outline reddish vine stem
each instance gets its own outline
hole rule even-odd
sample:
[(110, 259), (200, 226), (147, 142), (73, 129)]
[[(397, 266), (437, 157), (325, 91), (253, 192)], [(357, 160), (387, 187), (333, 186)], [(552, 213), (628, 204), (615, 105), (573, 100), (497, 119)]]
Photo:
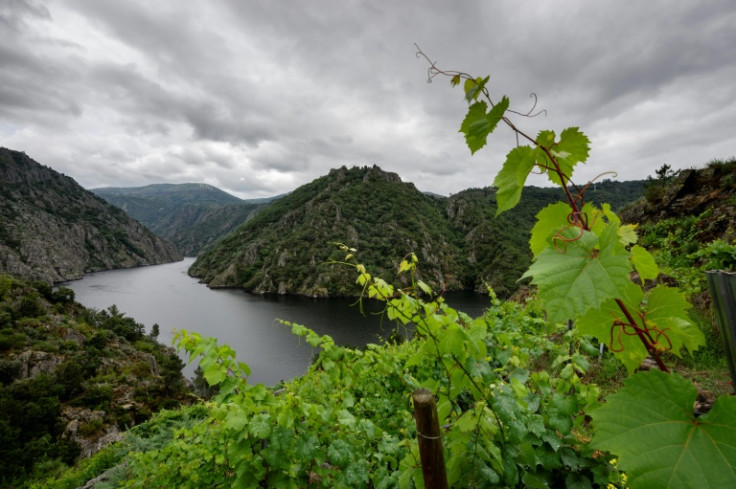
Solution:
[(670, 373), (668, 368), (664, 363), (656, 349), (649, 341), (646, 336), (644, 331), (638, 327), (634, 319), (621, 299), (615, 299), (617, 304), (631, 325), (635, 330), (637, 335), (644, 345), (649, 354), (651, 355), (661, 370), (666, 373)]

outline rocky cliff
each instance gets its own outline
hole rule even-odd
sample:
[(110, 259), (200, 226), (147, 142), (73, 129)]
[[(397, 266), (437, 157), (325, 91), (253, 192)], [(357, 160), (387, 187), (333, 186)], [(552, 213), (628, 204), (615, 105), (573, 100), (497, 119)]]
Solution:
[(160, 238), (120, 210), (82, 188), (72, 179), (36, 162), (24, 153), (0, 147), (0, 270), (18, 277), (55, 282), (81, 278), (86, 272), (178, 261), (182, 257), (174, 246)]

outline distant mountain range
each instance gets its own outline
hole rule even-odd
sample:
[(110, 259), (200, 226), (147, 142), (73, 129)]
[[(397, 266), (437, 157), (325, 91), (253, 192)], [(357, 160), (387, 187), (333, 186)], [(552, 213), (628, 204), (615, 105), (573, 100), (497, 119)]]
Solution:
[(207, 184), (155, 184), (142, 187), (122, 188), (109, 187), (92, 189), (95, 194), (123, 210), (160, 236), (170, 241), (186, 256), (195, 256), (202, 250), (230, 232), (238, 226), (253, 217), (257, 211), (279, 196), (261, 199), (243, 200)]
[(81, 278), (86, 272), (169, 262), (181, 259), (181, 255), (174, 246), (159, 237), (122, 211), (79, 186), (74, 180), (38, 163), (22, 152), (0, 148), (0, 272), (6, 272), (21, 278), (56, 282)]

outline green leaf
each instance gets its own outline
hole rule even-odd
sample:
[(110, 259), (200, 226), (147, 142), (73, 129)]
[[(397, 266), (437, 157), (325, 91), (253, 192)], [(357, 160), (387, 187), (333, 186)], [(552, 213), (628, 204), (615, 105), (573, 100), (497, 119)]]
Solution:
[(550, 319), (555, 322), (562, 322), (585, 315), (589, 310), (598, 308), (607, 300), (622, 296), (630, 283), (629, 277), (630, 267), (627, 255), (621, 252), (622, 247), (608, 246), (600, 250), (596, 249), (599, 241), (595, 234), (572, 227), (561, 234), (567, 239), (557, 244), (562, 249), (548, 248), (541, 252), (522, 278), (533, 277), (532, 283), (538, 286), (540, 297)]
[(638, 240), (638, 236), (636, 232), (636, 224), (628, 224), (626, 225), (620, 226), (618, 233), (621, 239), (622, 244), (626, 246), (636, 243)]
[[(624, 330), (621, 326), (614, 326), (614, 322), (619, 321), (626, 323), (627, 319), (613, 297), (597, 308), (591, 310), (577, 321), (577, 328), (580, 333), (596, 337), (599, 341), (608, 345), (610, 350), (614, 352), (630, 374), (634, 372), (639, 366), (648, 353), (638, 336), (632, 333), (634, 329), (629, 327)], [(644, 296), (641, 288), (630, 282), (624, 293), (615, 298), (620, 299), (633, 316), (637, 316)]]
[(504, 211), (512, 208), (519, 202), (524, 184), (528, 176), (535, 165), (538, 154), (538, 150), (534, 149), (529, 146), (519, 146), (510, 151), (501, 170), (497, 175), (494, 181), (494, 186), (499, 187), (496, 195), (498, 208), (495, 216), (497, 216)]
[(530, 245), (531, 250), (535, 258), (542, 251), (549, 246), (550, 240), (550, 236), (560, 231), (568, 225), (568, 217), (572, 211), (570, 206), (562, 201), (554, 204), (550, 204), (539, 212), (536, 217), (537, 221), (531, 232)]
[[(573, 170), (575, 165), (588, 160), (590, 139), (582, 133), (577, 127), (571, 127), (562, 131), (559, 142), (552, 145), (546, 144), (546, 141), (537, 141), (541, 145), (547, 147), (556, 159), (562, 173), (569, 179), (572, 177)], [(554, 183), (561, 185), (561, 182), (557, 173), (549, 171), (548, 174), (549, 179)], [(543, 131), (540, 135), (547, 132)]]
[(432, 288), (427, 284), (421, 280), (417, 280), (417, 286), (426, 294), (431, 297), (433, 293)]
[(652, 255), (644, 248), (638, 245), (634, 245), (631, 250), (631, 254), (632, 262), (642, 281), (642, 283), (646, 280), (654, 280), (659, 274), (659, 269)]
[(705, 346), (705, 339), (701, 330), (691, 322), (687, 311), (692, 307), (687, 301), (684, 294), (677, 289), (664, 286), (658, 286), (650, 291), (648, 295), (645, 317), (648, 326), (662, 332), (663, 337), (658, 338), (656, 331), (650, 333), (665, 349), (668, 345), (664, 336), (669, 339), (673, 353), (679, 356), (683, 346), (692, 352), (701, 346)]
[(592, 413), (594, 429), (592, 447), (609, 451), (618, 456), (618, 467), (628, 473), (628, 485), (633, 489), (688, 489), (693, 488), (732, 489), (736, 484), (736, 397), (724, 396), (718, 398), (709, 414), (699, 418), (694, 418), (693, 405), (698, 391), (690, 382), (678, 375), (655, 370), (636, 374), (625, 381), (625, 386), (617, 393), (609, 397), (607, 403)]
[(209, 365), (203, 372), (203, 376), (207, 382), (210, 386), (214, 386), (222, 382), (226, 378), (227, 374), (225, 367), (216, 362)]
[(464, 133), (467, 145), (473, 154), (484, 146), (485, 146), (488, 135), (493, 132), (509, 105), (509, 100), (506, 96), (489, 111), (486, 102), (482, 101), (474, 103), (470, 106), (467, 114), (461, 125), (460, 132)]
[(483, 78), (478, 77), (474, 79), (466, 79), (464, 85), (465, 97), (468, 102), (470, 102), (477, 99), (480, 94), (489, 80), (489, 76)]

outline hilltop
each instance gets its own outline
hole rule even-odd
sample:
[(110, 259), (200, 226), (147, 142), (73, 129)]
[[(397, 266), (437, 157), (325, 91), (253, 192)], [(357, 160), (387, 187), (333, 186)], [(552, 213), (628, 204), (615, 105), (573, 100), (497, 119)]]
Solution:
[(22, 152), (0, 148), (0, 269), (21, 278), (38, 279), (51, 283), (80, 278), (87, 272), (162, 263), (180, 260), (181, 256), (175, 248), (119, 209), (111, 205), (80, 186), (71, 178), (38, 163)]

